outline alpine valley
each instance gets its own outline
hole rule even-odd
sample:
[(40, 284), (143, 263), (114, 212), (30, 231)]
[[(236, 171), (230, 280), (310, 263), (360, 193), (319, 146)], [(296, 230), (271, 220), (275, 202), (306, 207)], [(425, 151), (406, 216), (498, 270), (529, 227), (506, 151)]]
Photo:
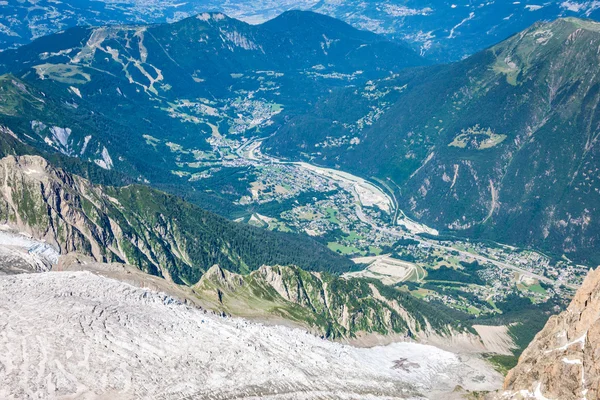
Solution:
[[(600, 262), (600, 187), (598, 180), (600, 23), (571, 16), (595, 17), (596, 3), (498, 4), (393, 3), (315, 2), (204, 3), (20, 2), (0, 4), (4, 49), (0, 61), (0, 398), (410, 399), (415, 398), (570, 398), (557, 379), (564, 375), (587, 400), (598, 394), (594, 355), (596, 280), (588, 271)], [(571, 326), (573, 312), (587, 318)], [(569, 352), (580, 341), (583, 354)]]

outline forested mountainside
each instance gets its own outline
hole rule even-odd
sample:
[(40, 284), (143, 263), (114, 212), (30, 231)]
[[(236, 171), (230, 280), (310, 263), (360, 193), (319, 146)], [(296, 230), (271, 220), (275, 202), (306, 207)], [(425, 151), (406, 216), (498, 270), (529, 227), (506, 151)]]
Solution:
[[(215, 157), (206, 152), (221, 153), (222, 158), (242, 172), (246, 165), (230, 159), (249, 137), (271, 133), (275, 119), (283, 120), (301, 113), (333, 88), (386, 76), (405, 67), (425, 64), (425, 60), (404, 45), (388, 41), (372, 33), (357, 30), (344, 23), (322, 15), (308, 12), (288, 12), (262, 25), (253, 26), (217, 13), (205, 13), (171, 24), (98, 27), (79, 27), (41, 38), (26, 46), (0, 53), (0, 72), (11, 73), (1, 79), (0, 124), (9, 128), (23, 141), (43, 151), (60, 153), (94, 162), (104, 168), (123, 172), (141, 182), (148, 182), (190, 198), (202, 197), (197, 202), (220, 204), (214, 210), (232, 208), (231, 199), (223, 200), (234, 188), (216, 189), (225, 174), (216, 167), (205, 168)], [(203, 178), (216, 176), (211, 182)]]
[(175, 283), (195, 284), (210, 266), (217, 264), (232, 271), (246, 273), (265, 264), (295, 265), (308, 270), (340, 272), (355, 268), (351, 261), (336, 254), (309, 238), (287, 233), (271, 232), (243, 224), (232, 222), (187, 203), (176, 197), (141, 185), (131, 185), (120, 187), (108, 187), (92, 184), (87, 180), (54, 167), (38, 156), (8, 156), (0, 160), (2, 183), (0, 214), (2, 222), (21, 232), (25, 232), (58, 248), (61, 253), (78, 252), (91, 255), (98, 261), (120, 261), (136, 266), (146, 272), (172, 279)]
[[(387, 182), (396, 189), (401, 208), (414, 218), (442, 231), (544, 249), (557, 257), (563, 255), (591, 263), (600, 262), (596, 251), (600, 238), (598, 200), (600, 196), (598, 154), (600, 84), (597, 73), (600, 23), (568, 17), (549, 23), (539, 23), (499, 44), (458, 63), (401, 72), (393, 79), (371, 81), (361, 88), (340, 90), (317, 104), (311, 113), (288, 121), (266, 144), (267, 151), (275, 155), (308, 159), (316, 163), (340, 167), (365, 176), (374, 176)], [(366, 110), (379, 112), (379, 118), (371, 124), (358, 124)], [(394, 105), (383, 107), (380, 102), (390, 102), (390, 95)]]
[(599, 19), (599, 3), (589, 0), (551, 0), (543, 2), (517, 1), (491, 1), (479, 3), (468, 0), (449, 2), (442, 0), (348, 0), (342, 1), (282, 0), (251, 1), (191, 0), (183, 3), (172, 0), (134, 0), (118, 2), (107, 0), (80, 0), (76, 2), (57, 2), (50, 0), (10, 1), (3, 3), (4, 13), (0, 14), (0, 50), (28, 43), (34, 39), (78, 25), (92, 26), (174, 22), (209, 10), (218, 11), (250, 23), (261, 23), (292, 9), (307, 10), (325, 14), (344, 21), (357, 28), (368, 30), (405, 43), (428, 58), (440, 61), (458, 60), (490, 46), (538, 21), (570, 16)]

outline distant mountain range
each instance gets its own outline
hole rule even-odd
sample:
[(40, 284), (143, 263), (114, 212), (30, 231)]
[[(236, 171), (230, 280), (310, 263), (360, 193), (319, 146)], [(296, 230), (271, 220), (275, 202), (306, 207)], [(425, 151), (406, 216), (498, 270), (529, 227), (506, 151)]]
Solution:
[(261, 23), (291, 9), (310, 10), (331, 16), (347, 22), (358, 28), (369, 30), (408, 43), (417, 51), (434, 60), (444, 61), (460, 59), (494, 44), (540, 20), (551, 20), (561, 17), (574, 16), (596, 19), (600, 17), (600, 7), (597, 2), (580, 0), (572, 1), (555, 0), (543, 2), (521, 1), (493, 1), (477, 3), (466, 0), (449, 1), (443, 0), (420, 1), (416, 0), (331, 1), (287, 0), (240, 1), (194, 0), (185, 2), (153, 0), (149, 1), (131, 0), (118, 2), (107, 0), (98, 1), (84, 0), (75, 2), (33, 1), (8, 0), (1, 5), (0, 22), (0, 50), (28, 43), (34, 39), (78, 25), (89, 25), (93, 26), (174, 22), (207, 11), (221, 11), (233, 17), (252, 23)]

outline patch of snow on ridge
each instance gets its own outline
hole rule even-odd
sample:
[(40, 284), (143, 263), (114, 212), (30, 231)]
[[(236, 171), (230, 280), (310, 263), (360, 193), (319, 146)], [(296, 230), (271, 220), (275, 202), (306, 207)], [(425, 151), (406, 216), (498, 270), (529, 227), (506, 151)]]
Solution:
[(587, 337), (587, 332), (585, 332), (582, 336), (575, 340), (555, 349), (546, 350), (545, 353), (550, 353), (554, 351), (562, 351), (566, 350), (570, 347), (575, 344), (579, 344), (582, 350), (585, 346), (585, 342)]
[(502, 377), (479, 358), (467, 363), (454, 354), (429, 346), (412, 343), (400, 343), (367, 349), (361, 349), (324, 340), (300, 330), (281, 326), (267, 326), (236, 318), (221, 318), (184, 305), (169, 296), (85, 272), (50, 272), (46, 273), (0, 277), (0, 320), (5, 321), (0, 339), (0, 362), (11, 367), (0, 369), (0, 398), (10, 398), (25, 393), (41, 399), (50, 393), (65, 397), (108, 396), (121, 399), (158, 398), (162, 399), (209, 398), (217, 393), (223, 398), (243, 397), (288, 399), (309, 398), (347, 399), (382, 398), (419, 398), (430, 391), (450, 393), (459, 384), (470, 390), (489, 390), (501, 387)]

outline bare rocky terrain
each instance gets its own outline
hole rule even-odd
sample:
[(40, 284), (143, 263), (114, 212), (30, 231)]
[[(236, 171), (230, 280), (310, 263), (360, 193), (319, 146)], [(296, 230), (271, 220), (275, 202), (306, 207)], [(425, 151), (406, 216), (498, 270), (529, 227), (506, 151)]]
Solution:
[(567, 310), (556, 316), (552, 316), (544, 328), (522, 354), (517, 367), (509, 372), (504, 385), (503, 399), (552, 399), (561, 400), (598, 399), (600, 395), (600, 361), (600, 268), (591, 271), (569, 306)]

